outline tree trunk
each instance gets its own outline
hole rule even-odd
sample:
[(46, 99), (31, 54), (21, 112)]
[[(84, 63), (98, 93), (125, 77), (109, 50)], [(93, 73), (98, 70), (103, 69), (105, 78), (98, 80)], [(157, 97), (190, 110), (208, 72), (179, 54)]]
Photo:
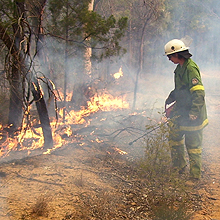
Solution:
[[(21, 19), (21, 22), (14, 22), (12, 25), (14, 35), (12, 39), (6, 32), (5, 29), (2, 36), (4, 43), (6, 43), (9, 52), (9, 56), (8, 65), (10, 65), (9, 70), (8, 74), (8, 78), (10, 85), (10, 101), (9, 110), (8, 123), (11, 129), (9, 130), (11, 135), (21, 126), (23, 109), (22, 110), (23, 100), (23, 88), (22, 88), (24, 69), (25, 69), (24, 60), (24, 56), (23, 52), (24, 46), (22, 42), (24, 39), (24, 32), (22, 19), (25, 17), (22, 11), (24, 11), (24, 2), (15, 1), (16, 6), (14, 12), (14, 18), (18, 20)], [(5, 39), (5, 35), (7, 36)]]
[(132, 109), (134, 110), (136, 105), (136, 101), (137, 93), (138, 85), (139, 75), (141, 72), (143, 68), (143, 57), (144, 49), (143, 51), (144, 43), (144, 35), (147, 24), (148, 21), (146, 20), (142, 29), (141, 38), (139, 48), (139, 56), (138, 65), (138, 69), (136, 73), (136, 78), (134, 90), (134, 94), (133, 105)]
[[(32, 30), (35, 36), (36, 46), (36, 56), (42, 63), (42, 68), (44, 72), (47, 72), (43, 75), (47, 76), (49, 71), (46, 62), (46, 57), (44, 49), (44, 38), (42, 26), (42, 21), (43, 11), (45, 6), (46, 0), (34, 1), (36, 0), (29, 0), (29, 7), (30, 13), (33, 17), (32, 22), (33, 22), (33, 26)], [(40, 88), (38, 81), (35, 76), (32, 79), (31, 90), (35, 100), (38, 113), (40, 121), (42, 128), (44, 139), (44, 148), (47, 149), (52, 147), (53, 145), (52, 133), (50, 123), (49, 116), (45, 100)]]
[(40, 122), (42, 127), (44, 139), (44, 147), (45, 149), (52, 148), (53, 146), (53, 142), (51, 128), (48, 113), (45, 101), (38, 82), (36, 78), (34, 77), (33, 76), (33, 81), (31, 85), (31, 89), (34, 99), (34, 100), (36, 103), (37, 110), (39, 115)]
[(9, 79), (10, 85), (10, 99), (9, 110), (8, 123), (10, 126), (10, 130), (11, 135), (21, 126), (23, 113), (22, 106), (23, 95), (22, 92), (22, 85), (21, 78), (19, 70), (14, 66), (16, 66), (15, 62), (17, 63), (15, 60), (12, 68), (12, 72), (11, 75)]
[(65, 46), (65, 52), (64, 63), (65, 61), (64, 66), (65, 70), (64, 71), (64, 90), (63, 90), (64, 95), (64, 99), (63, 116), (63, 122), (65, 122), (66, 109), (67, 89), (68, 72), (68, 46), (69, 30), (69, 26), (68, 22), (69, 18), (69, 9), (68, 5), (69, 3), (67, 0), (66, 4), (67, 8), (66, 6), (66, 18), (67, 16), (66, 22), (66, 26), (65, 24), (66, 30), (66, 34), (65, 39), (66, 37)]
[[(92, 50), (90, 46), (91, 45), (88, 45), (85, 49), (84, 58), (85, 72), (87, 75), (91, 75), (92, 71), (92, 64), (91, 62)], [(91, 0), (91, 1), (88, 6), (88, 11), (93, 11), (94, 5), (94, 0)], [(89, 44), (89, 43), (88, 41), (87, 44)], [(89, 39), (87, 40), (89, 41)]]

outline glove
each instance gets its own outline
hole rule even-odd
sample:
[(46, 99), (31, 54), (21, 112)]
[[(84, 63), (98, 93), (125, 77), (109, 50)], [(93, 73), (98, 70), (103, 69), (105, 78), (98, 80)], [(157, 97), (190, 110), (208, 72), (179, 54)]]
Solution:
[(168, 97), (165, 102), (165, 105), (168, 105), (175, 101), (175, 90), (171, 91)]
[(189, 114), (190, 121), (191, 120), (193, 121), (197, 119), (197, 116), (195, 115)]
[(170, 104), (174, 101), (172, 99), (168, 98), (165, 100), (165, 106)]
[(166, 103), (165, 106), (165, 114), (167, 118), (170, 118), (171, 116), (171, 112), (172, 112), (175, 105), (175, 102), (167, 108)]

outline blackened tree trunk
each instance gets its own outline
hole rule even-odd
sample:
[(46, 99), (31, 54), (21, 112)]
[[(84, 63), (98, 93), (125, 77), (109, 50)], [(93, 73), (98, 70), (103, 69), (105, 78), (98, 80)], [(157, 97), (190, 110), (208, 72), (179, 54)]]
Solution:
[[(42, 66), (43, 71), (47, 73), (43, 74), (45, 75), (49, 72), (46, 63), (46, 57), (44, 49), (44, 38), (42, 26), (42, 20), (43, 12), (46, 2), (46, 0), (41, 0), (37, 1), (33, 0), (29, 0), (27, 6), (29, 10), (29, 12), (32, 18), (31, 23), (32, 21), (32, 32), (34, 33), (35, 39), (35, 57), (40, 60), (41, 60)], [(44, 148), (47, 149), (52, 147), (53, 145), (52, 133), (50, 123), (49, 116), (45, 100), (37, 79), (34, 75), (32, 78), (31, 89), (36, 105), (44, 137)]]
[[(13, 14), (15, 22), (11, 25), (12, 29), (11, 33), (1, 22), (0, 25), (0, 38), (4, 43), (8, 49), (8, 59), (6, 65), (8, 69), (8, 78), (10, 85), (10, 97), (9, 116), (8, 121), (10, 125), (10, 130), (12, 135), (22, 124), (23, 112), (23, 107), (25, 108), (26, 99), (25, 94), (27, 78), (27, 74), (30, 74), (30, 72), (26, 70), (31, 68), (27, 68), (26, 63), (27, 58), (29, 58), (30, 54), (29, 48), (32, 40), (27, 38), (28, 34), (30, 36), (32, 31), (38, 43), (39, 37), (41, 34), (41, 19), (43, 10), (46, 0), (42, 0), (41, 2), (33, 0), (29, 0), (28, 3), (24, 1), (14, 1)], [(46, 104), (39, 86), (38, 81), (34, 77), (31, 88), (37, 108), (43, 132), (44, 138), (44, 147), (49, 148), (53, 145), (51, 129)], [(29, 17), (33, 19), (33, 27), (28, 21), (27, 16), (27, 12), (26, 8), (33, 11)], [(27, 7), (26, 3), (33, 7)], [(36, 54), (39, 52), (37, 46)], [(32, 14), (34, 10), (35, 14)]]
[(14, 131), (15, 131), (21, 126), (23, 113), (22, 107), (23, 105), (22, 79), (22, 75), (21, 72), (24, 66), (24, 60), (22, 59), (22, 55), (19, 50), (19, 45), (20, 47), (21, 40), (20, 36), (21, 32), (18, 31), (18, 26), (14, 22), (13, 27), (14, 33), (13, 37), (10, 36), (3, 25), (1, 23), (0, 26), (0, 38), (4, 43), (8, 49), (8, 55), (6, 61), (7, 61), (6, 65), (8, 69), (7, 79), (8, 79), (10, 86), (9, 90), (10, 94), (10, 103), (9, 108), (8, 125), (9, 123), (11, 129), (9, 130), (11, 134), (12, 135)]
[(51, 128), (48, 113), (45, 101), (39, 85), (38, 81), (34, 76), (32, 82), (31, 86), (31, 90), (34, 98), (34, 100), (36, 103), (37, 110), (38, 112), (41, 125), (44, 137), (44, 148), (47, 149), (52, 147), (53, 146), (53, 142)]

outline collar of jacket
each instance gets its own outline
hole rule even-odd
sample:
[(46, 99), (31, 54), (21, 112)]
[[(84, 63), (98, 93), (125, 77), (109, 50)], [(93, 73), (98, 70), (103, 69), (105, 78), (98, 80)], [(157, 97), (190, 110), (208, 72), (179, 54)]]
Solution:
[(191, 61), (191, 58), (188, 59), (187, 58), (182, 66), (179, 64), (177, 66), (174, 72), (176, 74), (177, 73), (181, 75), (181, 77), (184, 73), (186, 68)]

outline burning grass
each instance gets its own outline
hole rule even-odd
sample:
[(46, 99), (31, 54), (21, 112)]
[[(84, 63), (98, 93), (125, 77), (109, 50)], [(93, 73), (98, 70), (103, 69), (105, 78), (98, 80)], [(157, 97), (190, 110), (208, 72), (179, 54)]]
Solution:
[[(70, 141), (65, 138), (71, 137), (73, 133), (72, 129), (73, 125), (82, 125), (86, 127), (91, 123), (91, 116), (100, 111), (105, 112), (124, 109), (128, 109), (130, 105), (126, 102), (124, 97), (114, 97), (110, 94), (106, 92), (102, 92), (101, 94), (97, 94), (92, 97), (87, 103), (87, 107), (83, 107), (78, 111), (71, 110), (66, 110), (65, 122), (63, 122), (63, 107), (59, 111), (59, 119), (51, 121), (52, 134), (54, 142), (53, 148), (45, 150), (43, 154), (48, 154), (64, 145)], [(13, 137), (9, 137), (6, 129), (0, 124), (0, 142), (1, 146), (0, 151), (0, 157), (5, 157), (9, 155), (11, 151), (27, 151), (28, 155), (34, 150), (39, 149), (43, 149), (44, 143), (44, 139), (42, 130), (39, 125), (35, 126), (27, 123), (26, 118), (24, 119), (21, 130)]]

